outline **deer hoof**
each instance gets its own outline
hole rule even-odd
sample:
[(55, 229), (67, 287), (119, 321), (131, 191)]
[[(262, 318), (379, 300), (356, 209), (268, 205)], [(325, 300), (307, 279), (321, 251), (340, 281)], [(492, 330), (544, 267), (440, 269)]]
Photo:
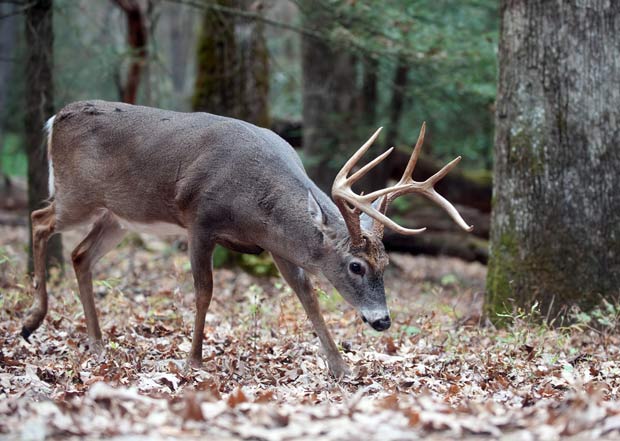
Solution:
[(350, 376), (351, 376), (351, 371), (346, 364), (342, 363), (338, 363), (340, 364), (330, 365), (329, 369), (332, 374), (337, 380), (341, 380)]
[(201, 369), (203, 365), (202, 360), (190, 357), (191, 358), (188, 358), (185, 364), (185, 369), (186, 371), (190, 371), (193, 369)]
[(26, 342), (30, 343), (30, 342), (29, 338), (32, 333), (32, 331), (28, 329), (24, 326), (21, 331), (20, 335), (23, 337)]
[(105, 347), (102, 340), (100, 339), (89, 339), (89, 349), (88, 349), (90, 353), (99, 357), (101, 357), (105, 352)]

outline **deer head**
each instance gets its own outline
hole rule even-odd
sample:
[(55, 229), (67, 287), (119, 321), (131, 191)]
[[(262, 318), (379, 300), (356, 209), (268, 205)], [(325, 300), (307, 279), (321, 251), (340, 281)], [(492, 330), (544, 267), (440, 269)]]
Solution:
[(466, 231), (470, 231), (474, 228), (467, 224), (452, 204), (435, 191), (434, 185), (459, 163), (461, 158), (457, 157), (434, 175), (422, 182), (413, 181), (412, 173), (420, 154), (425, 132), (425, 124), (423, 124), (415, 147), (402, 177), (396, 185), (375, 191), (368, 194), (356, 194), (351, 187), (392, 152), (393, 147), (351, 174), (352, 170), (379, 135), (381, 128), (376, 131), (345, 164), (335, 178), (332, 188), (332, 198), (340, 211), (348, 232), (346, 237), (338, 237), (326, 223), (320, 207), (311, 193), (309, 195), (309, 210), (316, 224), (323, 230), (332, 250), (324, 264), (323, 272), (344, 298), (360, 312), (363, 320), (371, 325), (375, 330), (382, 331), (390, 327), (391, 321), (386, 302), (383, 280), (383, 273), (388, 260), (382, 241), (385, 226), (404, 235), (412, 235), (422, 233), (426, 228), (414, 229), (404, 228), (385, 216), (389, 205), (398, 196), (413, 193), (419, 193), (439, 205)]

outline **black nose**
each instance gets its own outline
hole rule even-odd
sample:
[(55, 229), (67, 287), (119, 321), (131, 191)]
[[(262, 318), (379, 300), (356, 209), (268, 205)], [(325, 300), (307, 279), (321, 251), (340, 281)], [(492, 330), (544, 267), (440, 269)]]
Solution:
[(391, 327), (391, 321), (390, 317), (386, 315), (386, 316), (380, 319), (376, 320), (371, 323), (372, 328), (376, 330), (377, 331), (384, 331)]

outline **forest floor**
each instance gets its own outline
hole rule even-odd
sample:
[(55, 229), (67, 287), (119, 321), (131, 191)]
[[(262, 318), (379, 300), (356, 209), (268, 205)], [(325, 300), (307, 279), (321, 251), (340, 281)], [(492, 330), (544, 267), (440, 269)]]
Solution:
[[(65, 278), (53, 272), (49, 283), (50, 305), (48, 316), (28, 345), (19, 335), (22, 320), (31, 304), (32, 288), (25, 271), (26, 227), (0, 225), (0, 439), (128, 439), (308, 440), (495, 439), (531, 440), (620, 438), (620, 343), (617, 308), (610, 304), (591, 315), (575, 313), (576, 322), (555, 330), (531, 321), (532, 315), (515, 312), (512, 325), (500, 330), (480, 319), (486, 267), (449, 258), (431, 258), (392, 254), (385, 280), (394, 325), (385, 333), (373, 332), (324, 282), (320, 297), (326, 320), (354, 374), (338, 382), (329, 376), (317, 340), (295, 296), (280, 278), (256, 278), (233, 268), (216, 270), (215, 291), (205, 328), (204, 369), (185, 371), (184, 359), (189, 350), (194, 310), (191, 277), (186, 253), (177, 251), (171, 242), (148, 238), (143, 245), (128, 241), (104, 258), (95, 269), (97, 306), (106, 344), (106, 355), (98, 357), (88, 354), (84, 319), (72, 270), (68, 266)], [(67, 236), (65, 243), (76, 243), (78, 236)]]

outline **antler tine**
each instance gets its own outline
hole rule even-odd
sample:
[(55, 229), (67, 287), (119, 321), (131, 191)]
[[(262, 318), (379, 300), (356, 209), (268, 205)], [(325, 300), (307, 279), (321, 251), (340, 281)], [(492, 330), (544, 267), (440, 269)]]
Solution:
[(424, 139), (426, 126), (426, 122), (423, 122), (420, 131), (417, 141), (412, 154), (401, 179), (399, 183), (405, 183), (404, 181), (408, 179), (412, 181), (412, 173), (415, 166), (420, 155)]
[(385, 159), (394, 149), (394, 147), (392, 147), (357, 171), (347, 179), (351, 183), (356, 182), (364, 176), (373, 168), (379, 163)]
[[(426, 123), (423, 123), (414, 149), (403, 175), (397, 185), (393, 187), (393, 191), (384, 196), (379, 206), (380, 214), (385, 214), (390, 203), (399, 196), (410, 193), (420, 193), (443, 208), (458, 225), (466, 231), (472, 231), (473, 226), (467, 224), (454, 206), (434, 189), (434, 185), (449, 173), (460, 161), (461, 157), (457, 157), (428, 179), (422, 182), (413, 181), (412, 174), (420, 154), (425, 132)], [(373, 232), (382, 238), (385, 225), (393, 229), (390, 225), (374, 217), (376, 221), (373, 225)]]
[(473, 229), (473, 225), (468, 225), (464, 220), (456, 208), (446, 199), (442, 196), (432, 187), (429, 191), (422, 193), (426, 197), (436, 203), (447, 212), (454, 221), (462, 228), (467, 232), (471, 232)]
[(369, 204), (363, 201), (353, 193), (352, 196), (347, 197), (346, 201), (355, 208), (365, 213), (380, 223), (399, 233), (406, 235), (413, 235), (418, 234), (426, 230), (426, 228), (414, 229), (405, 228), (396, 223), (380, 212)]
[(380, 162), (384, 160), (393, 150), (392, 148), (382, 154), (366, 165), (349, 177), (346, 177), (361, 158), (367, 151), (378, 136), (382, 128), (380, 127), (374, 133), (343, 166), (334, 180), (332, 188), (332, 197), (342, 214), (354, 245), (359, 246), (363, 245), (364, 241), (362, 234), (359, 217), (360, 213), (365, 211), (362, 204), (355, 202), (358, 199), (365, 202), (368, 198), (362, 195), (357, 195), (352, 191), (351, 186), (360, 179)]
[(380, 126), (374, 133), (343, 166), (337, 175), (334, 181), (334, 186), (339, 178), (345, 178), (351, 170), (357, 163), (375, 141), (382, 129)]

